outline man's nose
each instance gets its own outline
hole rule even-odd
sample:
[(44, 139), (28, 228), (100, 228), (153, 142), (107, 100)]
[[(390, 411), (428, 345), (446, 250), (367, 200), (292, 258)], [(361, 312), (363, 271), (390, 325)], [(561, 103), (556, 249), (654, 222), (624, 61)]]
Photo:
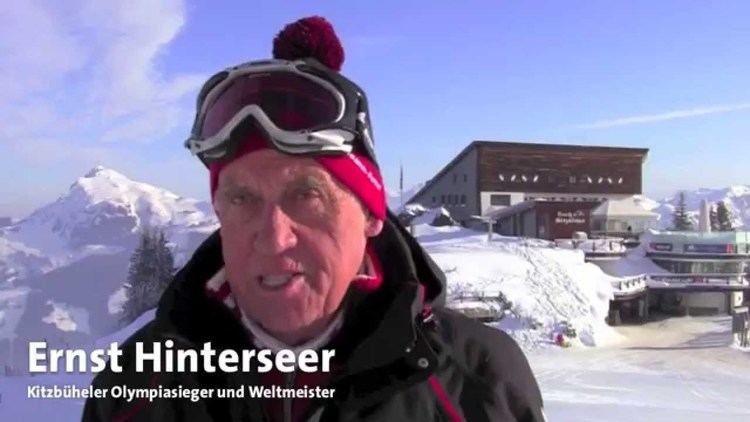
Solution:
[(259, 252), (269, 255), (275, 255), (283, 252), (295, 246), (297, 242), (297, 237), (293, 230), (294, 222), (278, 205), (269, 205), (264, 212), (260, 222), (261, 226), (254, 240), (255, 249)]

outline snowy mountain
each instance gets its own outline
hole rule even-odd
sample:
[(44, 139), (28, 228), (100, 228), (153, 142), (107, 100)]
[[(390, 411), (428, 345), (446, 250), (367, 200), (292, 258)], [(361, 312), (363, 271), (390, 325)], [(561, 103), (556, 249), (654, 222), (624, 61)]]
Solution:
[[(702, 188), (690, 191), (684, 191), (688, 213), (695, 227), (697, 227), (698, 217), (701, 201), (705, 199), (710, 205), (715, 206), (717, 202), (723, 201), (732, 214), (734, 227), (750, 227), (750, 185), (736, 185), (725, 188), (710, 189), (708, 188)], [(679, 191), (672, 196), (661, 200), (651, 210), (660, 214), (659, 224), (659, 228), (668, 228), (672, 223), (672, 215), (679, 200)]]
[(174, 245), (178, 262), (191, 252), (196, 232), (201, 237), (215, 229), (217, 224), (209, 203), (183, 198), (171, 192), (144, 183), (133, 181), (113, 170), (98, 166), (74, 182), (66, 193), (53, 202), (37, 210), (25, 219), (6, 227), (0, 228), (0, 271), (0, 281), (11, 281), (35, 274), (45, 273), (84, 258), (90, 255), (118, 253), (132, 249), (141, 228), (148, 227), (162, 227)]
[(130, 255), (144, 227), (158, 227), (164, 230), (178, 266), (184, 263), (200, 242), (219, 226), (209, 203), (181, 197), (171, 192), (145, 183), (134, 181), (111, 169), (97, 166), (74, 182), (66, 193), (53, 202), (38, 209), (26, 218), (0, 229), (0, 361), (18, 361), (25, 357), (23, 348), (13, 348), (12, 343), (25, 344), (27, 340), (46, 339), (52, 343), (73, 346), (112, 332), (119, 324), (117, 313), (123, 302), (122, 284), (126, 279)]

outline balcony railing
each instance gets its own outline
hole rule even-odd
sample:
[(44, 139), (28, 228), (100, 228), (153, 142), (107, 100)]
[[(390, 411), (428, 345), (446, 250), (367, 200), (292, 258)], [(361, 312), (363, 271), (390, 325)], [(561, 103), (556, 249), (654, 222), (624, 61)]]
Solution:
[(647, 286), (648, 275), (642, 275), (627, 277), (612, 281), (612, 285), (615, 297), (624, 296), (645, 291)]
[(652, 288), (665, 288), (700, 287), (746, 287), (750, 285), (745, 274), (741, 273), (730, 274), (702, 273), (680, 274), (667, 273), (665, 274), (652, 274), (648, 275), (648, 286)]
[(689, 274), (681, 274), (666, 273), (662, 274), (645, 274), (617, 279), (612, 281), (612, 285), (615, 298), (626, 296), (644, 291), (648, 288), (651, 289), (690, 289), (701, 290), (705, 289), (712, 290), (732, 290), (750, 288), (750, 283), (745, 274), (721, 274), (711, 273)]

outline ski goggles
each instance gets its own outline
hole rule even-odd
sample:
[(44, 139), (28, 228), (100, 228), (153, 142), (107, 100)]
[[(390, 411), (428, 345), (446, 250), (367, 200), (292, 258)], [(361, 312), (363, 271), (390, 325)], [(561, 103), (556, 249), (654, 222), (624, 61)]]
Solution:
[(346, 154), (356, 149), (375, 162), (366, 95), (356, 84), (312, 59), (296, 60), (271, 60), (245, 63), (222, 71), (211, 77), (204, 85), (198, 97), (196, 115), (190, 136), (184, 145), (205, 164), (230, 157), (251, 130), (260, 130), (276, 149), (289, 154)]

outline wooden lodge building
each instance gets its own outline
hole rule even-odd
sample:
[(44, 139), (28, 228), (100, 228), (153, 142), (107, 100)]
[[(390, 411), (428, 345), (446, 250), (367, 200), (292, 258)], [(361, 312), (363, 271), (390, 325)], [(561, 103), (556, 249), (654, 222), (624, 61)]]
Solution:
[[(490, 217), (496, 221), (495, 231), (505, 235), (525, 236), (549, 239), (570, 237), (576, 231), (591, 232), (593, 211), (607, 200), (626, 200), (642, 193), (642, 167), (649, 149), (592, 146), (483, 141), (474, 141), (465, 148), (407, 202), (418, 203), (429, 208), (441, 206), (446, 208), (456, 220), (468, 226), (482, 223), (475, 216)], [(633, 221), (611, 221), (600, 230), (600, 234), (622, 233), (640, 229), (637, 220), (642, 216), (635, 216)], [(598, 216), (606, 220), (606, 214)]]

